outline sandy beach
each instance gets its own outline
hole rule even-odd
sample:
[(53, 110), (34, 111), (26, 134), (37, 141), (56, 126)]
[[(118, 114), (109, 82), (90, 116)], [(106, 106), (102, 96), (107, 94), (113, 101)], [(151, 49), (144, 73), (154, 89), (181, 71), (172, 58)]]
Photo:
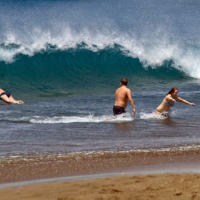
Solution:
[[(200, 185), (199, 162), (199, 151), (180, 152), (160, 153), (156, 154), (146, 153), (135, 154), (127, 156), (123, 154), (118, 154), (115, 156), (110, 157), (106, 155), (97, 157), (95, 159), (88, 155), (79, 159), (71, 158), (51, 158), (41, 160), (36, 162), (36, 160), (24, 161), (19, 160), (14, 162), (1, 162), (0, 187), (0, 200), (14, 200), (23, 199), (46, 200), (89, 199), (159, 199), (157, 200), (166, 199), (200, 199)], [(32, 180), (44, 180), (48, 178), (54, 178), (57, 177), (56, 181), (52, 179), (42, 182), (35, 182)], [(84, 176), (88, 176), (87, 180), (79, 180), (72, 178), (80, 175), (80, 179), (85, 179)], [(98, 178), (98, 174), (108, 174), (103, 178)], [(69, 178), (72, 177), (70, 181), (62, 179), (64, 176)], [(29, 181), (29, 183), (20, 184), (20, 181)], [(1, 187), (7, 183), (8, 187)], [(15, 187), (9, 184), (16, 183)], [(87, 175), (94, 175), (92, 178)]]
[(200, 199), (200, 174), (160, 174), (158, 175), (148, 175), (126, 176), (122, 176), (106, 178), (95, 179), (53, 183), (39, 184), (27, 186), (11, 188), (10, 189), (0, 190), (0, 199), (3, 200), (30, 199), (28, 200), (52, 200), (85, 199), (90, 200), (94, 199), (99, 200), (108, 199), (112, 200), (123, 199), (149, 199), (162, 200), (181, 199), (181, 200), (196, 199), (194, 200)]

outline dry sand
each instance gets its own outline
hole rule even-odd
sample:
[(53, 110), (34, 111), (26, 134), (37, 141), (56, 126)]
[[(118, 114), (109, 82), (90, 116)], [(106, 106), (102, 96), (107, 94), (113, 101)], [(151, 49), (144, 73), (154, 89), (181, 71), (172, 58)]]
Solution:
[(39, 184), (12, 188), (0, 190), (0, 200), (21, 200), (25, 199), (30, 200), (70, 200), (74, 199), (99, 200), (107, 199), (113, 200), (122, 199), (127, 200), (132, 199), (137, 200), (135, 199), (147, 200), (145, 199), (168, 200), (176, 199), (185, 200), (195, 200), (200, 199), (200, 174), (159, 174), (155, 175), (145, 175), (127, 176), (123, 176), (85, 180), (62, 182)]

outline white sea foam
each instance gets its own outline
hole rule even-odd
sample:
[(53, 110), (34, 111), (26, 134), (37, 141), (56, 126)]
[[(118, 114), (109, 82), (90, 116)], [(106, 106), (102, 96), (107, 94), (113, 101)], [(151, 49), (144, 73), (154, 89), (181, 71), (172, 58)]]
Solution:
[(166, 119), (170, 116), (174, 116), (176, 113), (176, 111), (168, 111), (170, 112), (165, 112), (162, 114), (157, 114), (154, 112), (150, 113), (140, 112), (140, 119), (162, 119), (160, 120)]
[(59, 116), (51, 117), (42, 117), (38, 116), (32, 117), (33, 118), (28, 120), (32, 123), (50, 124), (61, 123), (83, 123), (81, 122), (88, 123), (102, 123), (100, 122), (115, 123), (128, 122), (133, 121), (133, 119), (130, 114), (126, 113), (126, 114), (116, 116), (116, 117), (111, 116), (113, 115), (106, 115), (98, 117), (96, 116), (91, 115), (85, 116), (63, 116), (57, 117)]
[(163, 115), (154, 113), (156, 112), (151, 113), (147, 113), (141, 112), (140, 114), (140, 118), (143, 119), (167, 119), (168, 116), (166, 115), (167, 116)]

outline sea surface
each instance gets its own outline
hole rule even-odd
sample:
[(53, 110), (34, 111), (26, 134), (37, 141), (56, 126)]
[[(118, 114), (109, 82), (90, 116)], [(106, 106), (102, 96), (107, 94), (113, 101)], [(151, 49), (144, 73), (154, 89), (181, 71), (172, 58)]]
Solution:
[[(45, 156), (53, 156), (89, 154), (115, 154), (123, 152), (166, 152), (200, 150), (200, 28), (199, 24), (200, 14), (200, 1), (186, 0), (169, 1), (159, 0), (108, 0), (104, 1), (92, 0), (16, 0), (1, 0), (0, 5), (0, 88), (10, 92), (15, 99), (25, 101), (24, 105), (8, 105), (1, 101), (0, 106), (0, 161), (21, 158), (41, 158)], [(115, 98), (115, 91), (120, 85), (120, 80), (124, 77), (128, 79), (128, 86), (131, 90), (137, 113), (133, 117), (130, 104), (126, 109), (127, 113), (114, 119), (112, 111)], [(169, 119), (153, 113), (162, 101), (166, 94), (173, 86), (178, 88), (180, 97), (190, 102), (195, 103), (195, 107), (177, 102), (170, 112)]]

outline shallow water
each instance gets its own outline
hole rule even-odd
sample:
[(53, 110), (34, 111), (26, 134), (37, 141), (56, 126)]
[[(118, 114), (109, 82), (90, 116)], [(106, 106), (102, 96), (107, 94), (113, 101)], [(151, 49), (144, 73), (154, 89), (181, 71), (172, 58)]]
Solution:
[[(23, 105), (2, 105), (0, 113), (1, 126), (0, 130), (1, 140), (0, 144), (2, 149), (0, 153), (1, 157), (17, 155), (26, 156), (64, 154), (75, 152), (108, 151), (129, 151), (134, 150), (136, 151), (143, 150), (147, 151), (165, 149), (168, 151), (175, 149), (199, 148), (199, 120), (200, 116), (198, 111), (199, 107), (199, 94), (190, 92), (179, 93), (180, 96), (195, 103), (195, 108), (178, 102), (171, 110), (169, 118), (154, 114), (155, 107), (161, 102), (164, 95), (162, 94), (155, 96), (146, 92), (146, 94), (133, 94), (133, 98), (136, 106), (136, 112), (135, 116), (131, 116), (131, 108), (129, 104), (126, 114), (113, 118), (112, 110), (114, 99), (114, 95), (95, 96), (85, 96), (72, 98), (56, 99), (35, 102), (31, 101)], [(111, 120), (106, 120), (108, 118)]]

